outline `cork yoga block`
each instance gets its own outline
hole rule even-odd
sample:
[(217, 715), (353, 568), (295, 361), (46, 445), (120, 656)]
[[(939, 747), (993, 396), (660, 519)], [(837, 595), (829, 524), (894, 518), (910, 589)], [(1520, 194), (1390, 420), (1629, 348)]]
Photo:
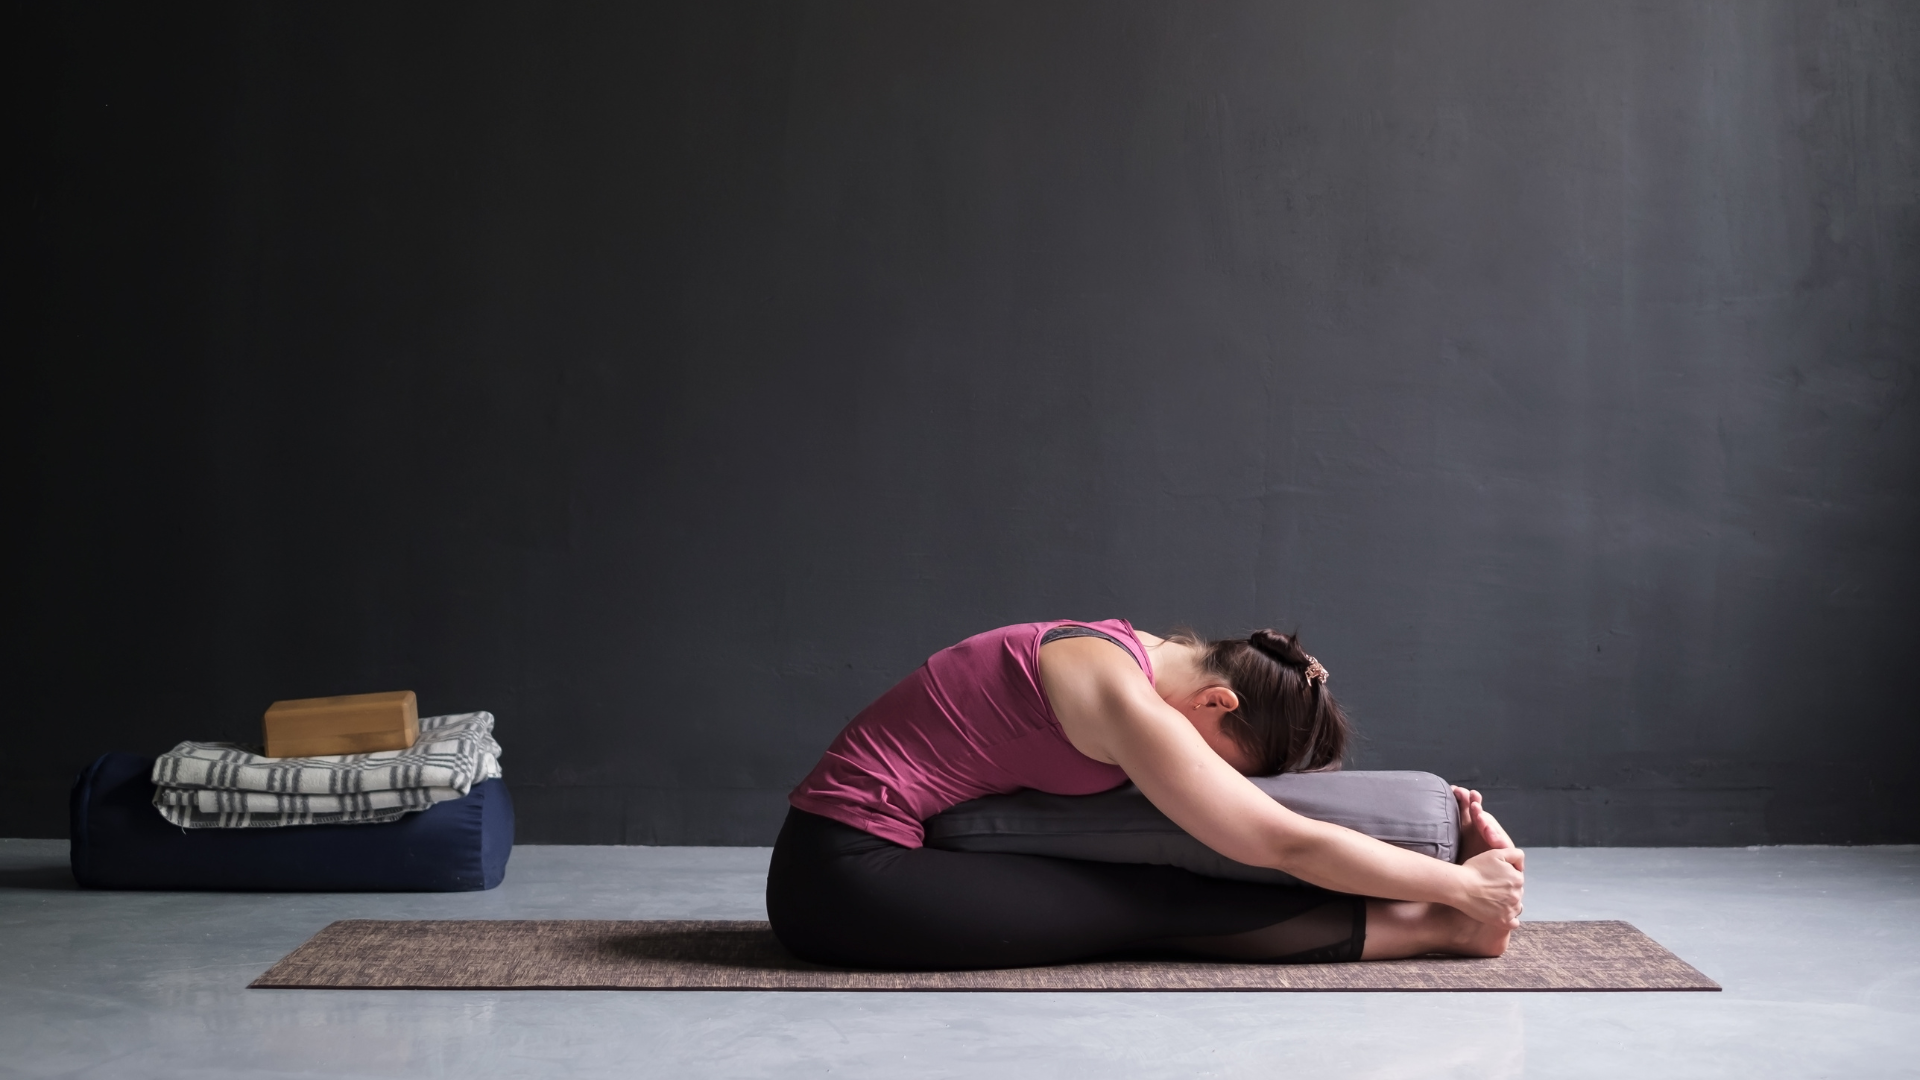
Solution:
[(405, 749), (413, 745), (418, 735), (417, 701), (414, 691), (404, 691), (279, 701), (268, 707), (264, 717), (266, 757), (311, 757)]

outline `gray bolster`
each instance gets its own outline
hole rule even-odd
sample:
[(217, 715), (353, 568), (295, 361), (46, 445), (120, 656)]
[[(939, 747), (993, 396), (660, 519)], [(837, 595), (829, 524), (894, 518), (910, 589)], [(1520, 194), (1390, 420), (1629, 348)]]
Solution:
[[(926, 846), (953, 851), (1030, 854), (1108, 862), (1172, 865), (1206, 876), (1282, 884), (1301, 884), (1282, 871), (1239, 863), (1212, 851), (1167, 818), (1132, 784), (1091, 796), (1060, 796), (1031, 791), (984, 797), (960, 804), (926, 821)], [(1304, 816), (1335, 823), (1395, 845), (1449, 862), (1455, 861), (1459, 829), (1458, 808), (1446, 781), (1430, 773), (1406, 771), (1314, 772), (1251, 779), (1253, 783), (1283, 805)]]

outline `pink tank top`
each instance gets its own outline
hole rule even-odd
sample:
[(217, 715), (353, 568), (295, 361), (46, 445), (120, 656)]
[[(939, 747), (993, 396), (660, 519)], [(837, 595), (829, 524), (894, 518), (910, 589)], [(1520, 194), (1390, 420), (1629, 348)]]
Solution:
[(1117, 787), (1128, 780), (1124, 770), (1083, 755), (1069, 743), (1038, 681), (1037, 655), (1042, 635), (1059, 626), (1084, 626), (1101, 631), (1126, 645), (1151, 683), (1151, 663), (1132, 626), (1124, 620), (1062, 621), (1014, 625), (979, 634), (933, 655), (923, 665), (852, 719), (810, 774), (789, 796), (790, 805), (915, 849), (923, 845), (925, 819), (975, 797), (1029, 788), (1061, 795), (1091, 794)]

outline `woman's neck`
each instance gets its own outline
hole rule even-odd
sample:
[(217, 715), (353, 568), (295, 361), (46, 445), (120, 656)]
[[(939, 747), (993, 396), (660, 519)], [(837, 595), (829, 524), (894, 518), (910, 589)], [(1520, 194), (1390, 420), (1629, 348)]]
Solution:
[(1194, 692), (1208, 681), (1200, 669), (1197, 652), (1191, 645), (1136, 631), (1136, 635), (1148, 653), (1154, 674), (1153, 682), (1156, 692), (1171, 702), (1176, 697)]

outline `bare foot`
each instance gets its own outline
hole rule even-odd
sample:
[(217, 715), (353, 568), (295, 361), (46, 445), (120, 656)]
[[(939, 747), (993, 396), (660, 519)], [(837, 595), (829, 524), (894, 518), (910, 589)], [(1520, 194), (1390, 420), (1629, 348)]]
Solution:
[(1507, 833), (1494, 816), (1483, 809), (1479, 815), (1481, 836), (1490, 849), (1501, 849), (1512, 848), (1516, 846)]
[(1463, 863), (1469, 859), (1488, 850), (1514, 847), (1512, 840), (1495, 818), (1484, 810), (1483, 799), (1479, 792), (1454, 786), (1452, 791), (1460, 807), (1461, 832), (1457, 860)]
[(1362, 958), (1367, 960), (1394, 959), (1438, 953), (1452, 955), (1489, 958), (1501, 956), (1507, 947), (1511, 930), (1506, 926), (1477, 922), (1456, 909), (1439, 903), (1369, 900), (1367, 930)]
[(1439, 951), (1462, 956), (1491, 958), (1501, 956), (1508, 947), (1511, 929), (1504, 925), (1479, 922), (1457, 913), (1458, 917), (1455, 929), (1455, 937), (1449, 946)]

